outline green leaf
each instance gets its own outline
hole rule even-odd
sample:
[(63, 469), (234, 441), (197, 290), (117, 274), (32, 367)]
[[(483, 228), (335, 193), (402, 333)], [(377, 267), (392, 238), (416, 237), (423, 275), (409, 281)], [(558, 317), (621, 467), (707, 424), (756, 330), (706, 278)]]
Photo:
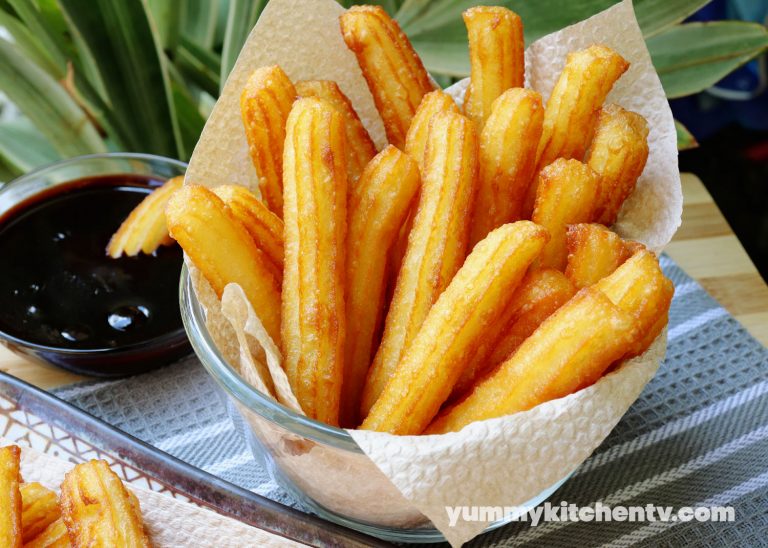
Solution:
[(265, 4), (264, 0), (229, 0), (229, 9), (221, 59), (220, 87), (222, 89), (248, 35), (255, 24)]
[(106, 151), (105, 146), (94, 127), (83, 111), (59, 84), (50, 75), (23, 56), (8, 41), (0, 39), (0, 88), (8, 97), (30, 120), (62, 156), (72, 156)]
[(29, 29), (20, 20), (6, 12), (0, 10), (0, 27), (5, 28), (12, 38), (14, 43), (19, 50), (23, 54), (54, 77), (60, 76), (60, 70), (53, 59)]
[(43, 49), (52, 61), (56, 71), (55, 76), (60, 78), (64, 74), (67, 60), (66, 50), (68, 49), (63, 42), (63, 37), (52, 30), (47, 21), (38, 9), (37, 5), (31, 0), (9, 0), (10, 4), (31, 33), (37, 40)]
[(0, 157), (8, 168), (18, 174), (26, 172), (43, 165), (56, 161), (60, 157), (53, 148), (46, 140), (44, 136), (31, 125), (28, 120), (22, 118), (17, 120), (0, 123)]
[(176, 65), (186, 78), (214, 97), (219, 94), (219, 80), (221, 69), (220, 59), (212, 52), (201, 47), (187, 38), (183, 36), (176, 51)]
[(67, 17), (80, 34), (102, 78), (108, 103), (114, 120), (113, 127), (119, 142), (129, 151), (145, 152), (174, 157), (180, 152), (177, 148), (178, 125), (173, 115), (171, 91), (167, 71), (157, 38), (152, 29), (143, 3), (139, 0), (123, 0), (116, 2), (109, 0), (59, 0)]
[(182, 0), (180, 9), (181, 29), (182, 36), (198, 45), (202, 48), (209, 49), (213, 48), (220, 3), (218, 0), (209, 0), (205, 1), (195, 0)]
[(693, 94), (709, 87), (768, 47), (768, 31), (762, 25), (737, 21), (720, 21), (708, 23), (690, 23), (676, 26), (651, 38), (647, 42), (655, 66), (668, 97), (673, 98)]
[(695, 148), (700, 145), (692, 134), (682, 123), (675, 119), (674, 120), (677, 138), (677, 146), (678, 150), (686, 150)]
[(428, 71), (432, 73), (439, 74), (461, 78), (469, 76), (470, 70), (469, 54), (466, 43), (448, 42), (430, 42), (414, 41), (413, 45), (423, 62)]
[(148, 0), (149, 13), (157, 29), (163, 49), (173, 51), (176, 47), (179, 37), (179, 31), (180, 19), (179, 14), (183, 0)]
[(637, 19), (644, 36), (648, 38), (680, 22), (710, 2), (712, 0), (637, 0), (633, 3)]
[(204, 127), (205, 121), (196, 104), (185, 87), (180, 82), (172, 81), (171, 86), (174, 107), (178, 121), (181, 140), (181, 144), (185, 153), (180, 156), (182, 160), (188, 161)]

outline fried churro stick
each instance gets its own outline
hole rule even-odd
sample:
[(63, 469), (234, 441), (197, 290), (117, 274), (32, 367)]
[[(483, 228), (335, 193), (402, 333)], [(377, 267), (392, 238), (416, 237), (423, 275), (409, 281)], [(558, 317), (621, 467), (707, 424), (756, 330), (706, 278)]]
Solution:
[(382, 341), (366, 379), (361, 410), (361, 415), (365, 417), (393, 373), (405, 349), (419, 330), (431, 307), (448, 284), (466, 257), (470, 215), (475, 192), (477, 173), (477, 139), (472, 122), (463, 116), (452, 112), (440, 112), (433, 118), (429, 134), (422, 176), (422, 188), (406, 252), (386, 319)]
[(283, 223), (281, 219), (269, 210), (266, 205), (247, 189), (239, 185), (222, 185), (213, 189), (214, 193), (226, 204), (235, 217), (242, 223), (257, 245), (271, 261), (275, 266), (282, 280), (282, 273), (284, 261)]
[(20, 448), (14, 445), (0, 448), (0, 546), (11, 548), (22, 547), (22, 527), (21, 516), (22, 502), (20, 492)]
[(485, 374), (510, 356), (520, 345), (541, 323), (574, 295), (576, 290), (571, 282), (560, 272), (553, 269), (546, 268), (529, 271), (515, 292), (502, 320), (495, 326), (491, 326), (486, 334), (487, 341), (490, 346), (490, 351), (485, 353), (477, 353), (462, 375), (454, 390), (454, 395), (463, 395)]
[[(592, 138), (598, 115), (598, 111), (615, 82), (629, 68), (629, 63), (613, 50), (603, 45), (593, 45), (585, 49), (568, 54), (565, 66), (558, 79), (547, 102), (544, 118), (543, 130), (537, 153), (537, 172), (558, 158), (574, 158), (581, 161)], [(533, 208), (538, 183), (535, 179), (527, 194), (523, 215), (530, 214)]]
[(22, 501), (21, 521), (22, 525), (22, 539), (25, 544), (40, 534), (52, 523), (59, 519), (61, 514), (58, 504), (58, 498), (55, 492), (46, 488), (38, 482), (21, 484), (20, 490)]
[(184, 179), (182, 175), (170, 179), (145, 197), (131, 212), (110, 240), (107, 249), (107, 254), (113, 258), (119, 258), (124, 254), (128, 256), (135, 256), (140, 252), (147, 254), (152, 254), (162, 245), (168, 245), (174, 243), (168, 233), (164, 212), (167, 203), (173, 193), (180, 188)]
[(598, 190), (599, 178), (588, 166), (576, 160), (558, 159), (541, 171), (539, 188), (532, 217), (533, 221), (546, 227), (552, 237), (537, 262), (537, 267), (549, 267), (563, 271), (567, 263), (566, 225), (590, 221), (593, 214)]
[(454, 278), (432, 308), (418, 333), (406, 350), (393, 375), (360, 428), (404, 435), (420, 434), (432, 420), (453, 389), (468, 361), (482, 340), (488, 327), (494, 324), (504, 312), (531, 262), (542, 249), (548, 237), (544, 229), (527, 220), (499, 227), (476, 246)]
[(635, 317), (640, 334), (638, 338), (629, 348), (626, 357), (632, 357), (643, 353), (659, 334), (667, 322), (668, 312), (674, 291), (673, 283), (665, 277), (654, 254), (646, 250), (641, 250), (633, 255), (610, 275), (597, 282), (596, 287), (605, 293), (612, 302)]
[(436, 90), (425, 94), (408, 129), (404, 150), (418, 165), (423, 170), (424, 159), (431, 120), (437, 113), (446, 112), (461, 113), (450, 95), (441, 90)]
[(543, 322), (535, 332), (521, 344), (515, 353), (475, 386), (465, 399), (443, 411), (427, 430), (426, 434), (437, 434), (456, 431), (473, 422), (502, 416), (526, 410), (546, 401), (563, 397), (595, 382), (613, 362), (623, 355), (628, 344), (635, 340), (637, 333), (632, 317), (614, 304), (600, 291), (593, 287), (584, 289)]
[(540, 95), (535, 91), (519, 88), (506, 90), (494, 103), (492, 111), (480, 135), (480, 157), (479, 186), (469, 245), (474, 245), (486, 236), (489, 231), (503, 224), (520, 219), (520, 214), (525, 194), (534, 174), (536, 147), (541, 134), (543, 117), (543, 109)]
[(483, 127), (492, 110), (494, 101), (509, 88), (524, 86), (524, 42), (522, 21), (517, 14), (506, 8), (494, 6), (477, 6), (464, 11), (463, 16), (468, 35), (471, 71), (469, 88), (471, 89), (464, 105), (464, 113), (475, 121), (479, 129)]
[[(408, 130), (406, 140), (405, 151), (417, 164), (420, 170), (423, 170), (424, 159), (430, 123), (434, 115), (440, 112), (451, 112), (459, 114), (459, 109), (451, 96), (441, 90), (435, 90), (425, 95), (421, 102)], [(391, 252), (391, 258), (388, 270), (391, 286), (395, 285), (408, 244), (408, 238), (413, 226), (414, 215), (413, 206), (401, 229), (398, 239)]]
[(79, 464), (66, 474), (61, 486), (61, 505), (62, 517), (75, 548), (95, 546), (114, 546), (147, 547), (151, 546), (145, 530), (140, 510), (135, 506), (122, 482), (104, 460), (93, 460), (87, 463)]
[(612, 231), (602, 225), (593, 223), (588, 224), (583, 223), (568, 226), (566, 235), (568, 256), (565, 274), (578, 289), (591, 285), (614, 272), (631, 254), (620, 237)]
[(72, 546), (67, 528), (63, 518), (59, 518), (50, 524), (39, 534), (30, 541), (24, 544), (24, 548), (69, 548)]
[(340, 27), (346, 45), (356, 56), (384, 125), (389, 142), (400, 149), (405, 145), (406, 134), (412, 119), (424, 95), (435, 88), (410, 42), (397, 23), (388, 16), (384, 9), (379, 6), (353, 6), (340, 17)]
[(280, 291), (279, 274), (266, 254), (257, 247), (247, 230), (234, 216), (221, 199), (210, 190), (196, 184), (183, 187), (173, 195), (165, 212), (170, 233), (181, 246), (220, 298), (228, 283), (239, 284), (270, 335), (276, 343), (280, 340)]
[(353, 192), (348, 214), (346, 302), (347, 333), (340, 421), (342, 426), (355, 427), (360, 423), (358, 417), (363, 386), (372, 358), (374, 340), (383, 319), (387, 255), (399, 235), (399, 230), (418, 189), (420, 181), (418, 167), (410, 157), (390, 145), (371, 161)]
[(332, 425), (338, 424), (345, 340), (345, 299), (344, 294), (347, 187), (346, 168), (346, 148), (343, 118), (332, 106), (317, 98), (304, 98), (297, 101), (288, 118), (284, 156), (284, 186), (285, 258), (282, 331), (286, 373), (299, 402), (308, 416)]
[(272, 212), (281, 217), (283, 208), (282, 187), (282, 158), (286, 121), (296, 96), (296, 90), (285, 72), (277, 65), (258, 68), (250, 76), (241, 94), (240, 101), (241, 113), (251, 158), (259, 179), (259, 188), (263, 199)]
[(339, 111), (344, 119), (347, 141), (347, 158), (348, 192), (351, 192), (369, 161), (376, 155), (376, 148), (368, 132), (365, 128), (350, 101), (334, 81), (320, 80), (296, 82), (296, 93), (301, 97), (317, 97), (326, 101)]
[(645, 166), (649, 152), (647, 140), (649, 129), (646, 121), (641, 115), (624, 109), (616, 105), (607, 105), (601, 110), (586, 162), (592, 169), (600, 175), (600, 189), (595, 216), (595, 221), (609, 226), (615, 223), (621, 206), (634, 189), (637, 181)]

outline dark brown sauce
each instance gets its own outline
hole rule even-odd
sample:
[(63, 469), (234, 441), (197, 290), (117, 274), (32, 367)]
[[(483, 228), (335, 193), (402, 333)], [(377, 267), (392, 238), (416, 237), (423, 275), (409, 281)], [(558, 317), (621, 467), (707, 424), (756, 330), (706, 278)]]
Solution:
[(161, 182), (148, 177), (133, 175), (117, 175), (82, 179), (48, 189), (20, 203), (0, 218), (0, 331), (19, 339), (41, 345), (82, 350), (120, 347), (148, 340), (182, 328), (177, 298), (177, 292), (182, 256), (179, 246), (160, 247), (153, 257), (141, 254), (136, 257), (109, 258), (104, 251), (111, 236), (134, 207)]

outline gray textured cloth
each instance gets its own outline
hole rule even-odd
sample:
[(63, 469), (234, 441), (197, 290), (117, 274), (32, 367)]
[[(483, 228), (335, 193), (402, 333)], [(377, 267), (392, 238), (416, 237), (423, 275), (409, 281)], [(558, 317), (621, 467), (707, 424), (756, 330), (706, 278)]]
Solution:
[[(668, 354), (659, 372), (604, 443), (549, 500), (555, 505), (563, 501), (584, 506), (600, 501), (605, 505), (712, 506), (735, 506), (735, 523), (690, 522), (620, 522), (598, 523), (550, 522), (533, 527), (519, 522), (475, 539), (472, 545), (522, 546), (660, 546), (768, 546), (768, 350), (750, 336), (724, 309), (666, 256), (661, 263), (677, 288), (670, 314)], [(296, 505), (252, 458), (243, 436), (243, 424), (228, 408), (215, 385), (194, 358), (158, 371), (119, 381), (82, 383), (58, 389), (56, 395), (191, 464), (275, 500)]]

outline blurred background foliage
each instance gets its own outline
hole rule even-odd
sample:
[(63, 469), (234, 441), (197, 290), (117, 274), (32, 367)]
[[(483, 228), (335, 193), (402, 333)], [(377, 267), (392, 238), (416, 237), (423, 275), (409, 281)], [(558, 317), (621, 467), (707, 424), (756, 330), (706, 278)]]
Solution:
[[(115, 150), (145, 152), (187, 160), (242, 45), (267, 2), (263, 0), (0, 0), (0, 90), (9, 100), (0, 116), (0, 182), (61, 157)], [(680, 23), (708, 2), (704, 0), (635, 0), (635, 9), (655, 65), (669, 98), (678, 98), (704, 90), (767, 48), (768, 34), (762, 24), (734, 21)], [(430, 70), (443, 85), (469, 74), (469, 65), (465, 30), (460, 12), (481, 2), (474, 0), (368, 0), (381, 5), (398, 19)], [(507, 0), (489, 3), (508, 6), (523, 17), (527, 42), (590, 16), (614, 4), (616, 0)], [(680, 147), (696, 143), (682, 124), (677, 125)], [(358, 2), (341, 2), (345, 7)]]

